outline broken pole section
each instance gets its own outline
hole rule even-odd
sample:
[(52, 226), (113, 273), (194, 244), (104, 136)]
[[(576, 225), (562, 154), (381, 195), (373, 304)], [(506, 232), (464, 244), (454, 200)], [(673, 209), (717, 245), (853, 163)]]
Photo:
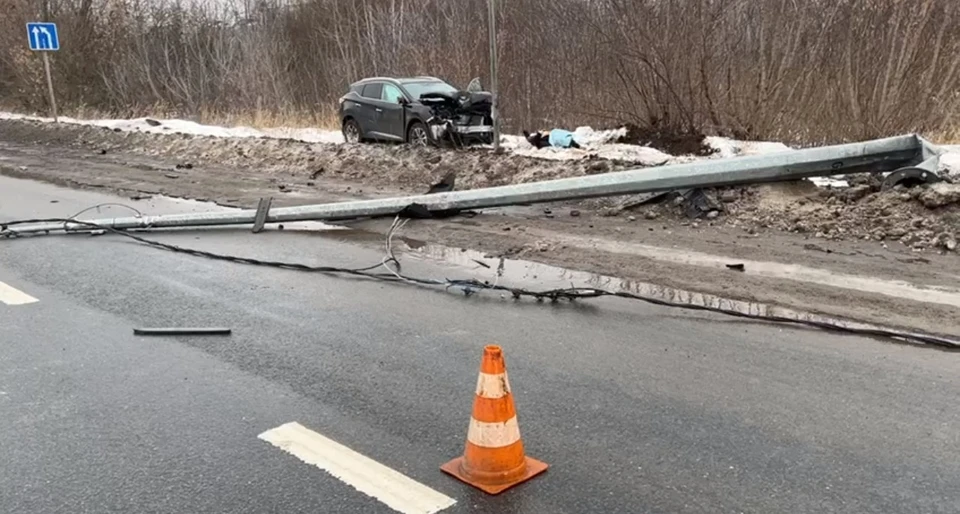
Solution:
[[(888, 172), (907, 167), (936, 167), (938, 150), (918, 135), (906, 135), (858, 143), (720, 160), (707, 160), (689, 163), (489, 188), (412, 196), (270, 209), (266, 223), (302, 221), (332, 221), (395, 215), (413, 204), (429, 211), (465, 210), (675, 190), (797, 180), (804, 178), (864, 172)], [(139, 229), (254, 224), (258, 210), (116, 218), (83, 221), (116, 229)], [(0, 224), (0, 235), (14, 236), (49, 231), (87, 231), (91, 229), (80, 224), (57, 222), (4, 227)]]

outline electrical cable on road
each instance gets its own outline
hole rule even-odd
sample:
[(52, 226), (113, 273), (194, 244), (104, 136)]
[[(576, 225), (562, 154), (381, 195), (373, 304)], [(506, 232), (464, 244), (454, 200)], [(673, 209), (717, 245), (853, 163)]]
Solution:
[[(0, 237), (12, 238), (23, 237), (8, 231), (8, 227), (36, 223), (63, 223), (65, 228), (75, 224), (85, 230), (69, 229), (78, 233), (113, 234), (125, 237), (154, 248), (200, 257), (249, 265), (262, 266), (306, 272), (354, 276), (390, 282), (459, 289), (467, 296), (485, 290), (509, 294), (515, 299), (532, 298), (538, 301), (549, 300), (553, 302), (606, 297), (614, 297), (639, 301), (660, 306), (714, 313), (750, 320), (807, 326), (824, 330), (855, 335), (880, 337), (953, 349), (960, 349), (960, 342), (940, 336), (881, 328), (853, 327), (834, 322), (792, 318), (768, 314), (755, 314), (719, 307), (681, 303), (620, 291), (613, 291), (590, 287), (574, 287), (545, 290), (535, 290), (500, 285), (499, 280), (503, 273), (503, 259), (498, 267), (496, 280), (492, 283), (475, 279), (437, 279), (413, 277), (402, 273), (400, 261), (395, 257), (392, 240), (396, 232), (404, 227), (409, 220), (397, 215), (386, 236), (385, 245), (386, 255), (380, 263), (362, 268), (349, 268), (330, 266), (316, 266), (299, 263), (266, 260), (222, 254), (165, 243), (142, 237), (131, 232), (72, 218), (27, 219), (0, 223)], [(387, 269), (386, 273), (373, 271), (381, 267)]]

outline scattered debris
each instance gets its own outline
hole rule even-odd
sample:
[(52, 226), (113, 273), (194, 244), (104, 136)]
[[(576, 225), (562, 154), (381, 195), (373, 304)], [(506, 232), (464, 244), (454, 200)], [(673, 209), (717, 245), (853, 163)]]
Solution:
[(180, 175), (179, 174), (171, 173), (167, 173), (163, 175), (166, 176), (164, 177), (171, 179), (176, 179), (180, 178)]
[(573, 132), (562, 129), (553, 129), (546, 131), (536, 131), (532, 133), (523, 130), (524, 138), (533, 146), (538, 149), (549, 147), (581, 149), (582, 147), (576, 140)]
[(257, 211), (254, 220), (252, 231), (254, 233), (258, 233), (262, 231), (266, 222), (272, 203), (274, 197), (268, 197), (264, 198), (260, 198), (258, 204)]
[(472, 261), (485, 268), (490, 269), (491, 267), (490, 265), (484, 262), (477, 259), (471, 259)]
[(133, 328), (134, 335), (151, 336), (185, 336), (208, 335), (230, 335), (233, 331), (229, 328), (196, 328)]
[(135, 201), (146, 200), (151, 199), (153, 195), (145, 194), (137, 194), (130, 196), (130, 199)]
[(193, 164), (189, 163), (181, 164), (179, 163), (175, 165), (175, 169), (184, 169), (188, 170), (193, 169)]
[(817, 251), (829, 254), (834, 252), (832, 250), (813, 243), (809, 243), (804, 245), (804, 249), (813, 251)]
[(727, 189), (720, 192), (719, 196), (719, 200), (724, 203), (731, 203), (735, 202), (740, 199), (741, 195), (739, 190), (735, 189)]
[(943, 207), (948, 205), (960, 203), (960, 184), (941, 183), (937, 183), (925, 189), (919, 199), (924, 206), (931, 209)]
[(456, 172), (449, 172), (437, 183), (432, 185), (429, 189), (426, 194), (432, 194), (449, 192), (454, 190), (455, 186)]
[(726, 267), (731, 270), (743, 272), (745, 271), (745, 265), (742, 263), (738, 263), (734, 264), (727, 264)]
[(624, 210), (630, 210), (634, 208), (656, 202), (661, 200), (667, 196), (668, 192), (656, 192), (652, 193), (648, 193), (630, 196), (620, 204), (620, 208)]
[(573, 217), (578, 217), (581, 215), (581, 211), (574, 209), (570, 211), (570, 216)]
[(712, 211), (719, 211), (720, 205), (706, 194), (703, 189), (696, 188), (681, 192), (686, 215), (689, 218), (694, 219), (702, 217), (708, 214)]
[(162, 123), (158, 121), (150, 118), (147, 118), (143, 121), (148, 125), (154, 127), (160, 126), (161, 124)]
[(326, 171), (325, 170), (322, 166), (310, 174), (310, 179), (314, 180)]

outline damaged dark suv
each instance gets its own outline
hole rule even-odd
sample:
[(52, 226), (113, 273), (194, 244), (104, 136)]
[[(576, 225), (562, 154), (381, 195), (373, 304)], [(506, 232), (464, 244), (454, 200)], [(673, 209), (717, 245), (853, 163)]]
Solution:
[(452, 143), (458, 145), (477, 143), (489, 144), (493, 141), (492, 98), (491, 93), (462, 91), (435, 77), (393, 78), (366, 78), (351, 85), (348, 93), (341, 98), (339, 110), (343, 135), (348, 143), (373, 141), (390, 142), (404, 142), (417, 145)]

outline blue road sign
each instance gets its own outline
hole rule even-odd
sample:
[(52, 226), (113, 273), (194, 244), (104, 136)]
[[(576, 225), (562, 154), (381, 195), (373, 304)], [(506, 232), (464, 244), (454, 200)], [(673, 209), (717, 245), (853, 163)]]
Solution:
[(36, 23), (26, 23), (30, 50), (37, 51), (58, 51), (60, 47), (59, 38), (56, 23)]

